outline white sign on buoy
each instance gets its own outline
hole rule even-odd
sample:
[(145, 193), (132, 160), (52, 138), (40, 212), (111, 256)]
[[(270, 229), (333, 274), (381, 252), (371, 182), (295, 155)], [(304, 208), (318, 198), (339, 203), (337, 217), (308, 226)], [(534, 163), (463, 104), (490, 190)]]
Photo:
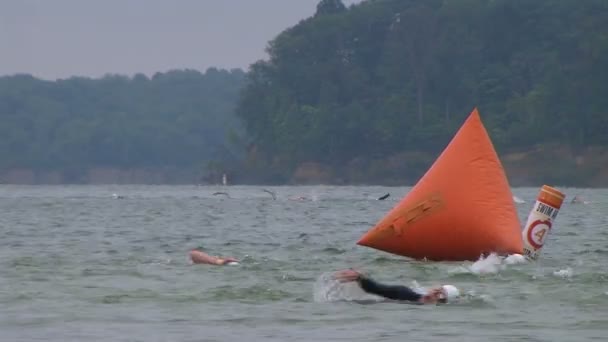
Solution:
[(556, 189), (544, 184), (540, 191), (533, 208), (529, 215), (524, 229), (522, 233), (524, 249), (524, 255), (529, 259), (536, 260), (552, 227), (554, 221), (564, 200), (565, 195)]

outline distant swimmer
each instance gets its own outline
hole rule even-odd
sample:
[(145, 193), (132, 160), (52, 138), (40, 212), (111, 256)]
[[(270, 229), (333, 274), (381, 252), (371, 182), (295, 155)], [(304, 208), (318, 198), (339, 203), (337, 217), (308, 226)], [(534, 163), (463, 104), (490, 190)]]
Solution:
[(219, 195), (223, 195), (229, 198), (230, 198), (229, 194), (225, 192), (216, 192), (212, 194), (215, 196)]
[(276, 196), (275, 192), (269, 191), (271, 190), (263, 189), (264, 192), (268, 193), (272, 196), (273, 200), (276, 200)]
[(571, 200), (572, 205), (573, 204), (588, 204), (589, 202), (584, 200), (581, 196), (577, 195)]
[(192, 249), (189, 254), (191, 259), (194, 264), (198, 264), (221, 265), (237, 265), (240, 263), (237, 259), (230, 257), (222, 257), (212, 256), (205, 253), (199, 249)]
[(377, 282), (355, 270), (350, 269), (335, 273), (334, 278), (341, 282), (357, 282), (360, 288), (365, 292), (383, 297), (387, 299), (399, 301), (404, 301), (421, 304), (429, 304), (446, 303), (452, 301), (460, 296), (459, 290), (454, 285), (444, 285), (428, 290), (426, 294), (421, 294), (406, 286), (400, 285), (387, 285)]
[(390, 195), (390, 193), (388, 193), (378, 198), (378, 200), (383, 200), (389, 197)]

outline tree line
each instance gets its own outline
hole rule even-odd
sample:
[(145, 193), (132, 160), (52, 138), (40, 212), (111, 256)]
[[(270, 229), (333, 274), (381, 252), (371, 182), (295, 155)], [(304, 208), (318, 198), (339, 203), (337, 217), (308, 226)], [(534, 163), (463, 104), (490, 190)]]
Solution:
[(555, 143), (575, 148), (608, 144), (608, 57), (608, 2), (604, 0), (457, 0), (369, 0), (347, 8), (340, 0), (320, 0), (316, 13), (280, 33), (267, 44), (268, 59), (253, 62), (248, 70), (176, 70), (148, 77), (140, 74), (134, 76), (110, 75), (97, 79), (78, 77), (48, 82), (28, 75), (0, 76), (0, 170), (21, 167), (42, 169), (108, 166), (124, 168), (176, 166), (228, 171), (251, 182), (288, 182), (301, 164), (312, 161), (344, 175), (347, 169), (360, 169), (360, 176), (346, 175), (346, 181), (403, 175), (404, 168), (418, 177), (447, 143), (474, 106), (479, 108), (484, 122), (499, 153), (526, 151), (538, 145)]
[[(556, 143), (579, 147), (608, 144), (608, 95), (608, 38), (608, 2), (601, 0), (578, 1), (528, 0), (391, 0), (369, 1), (348, 8), (339, 0), (321, 0), (315, 15), (284, 31), (269, 43), (267, 50), (270, 57), (252, 65), (237, 109), (255, 146), (259, 158), (280, 168), (294, 167), (303, 161), (315, 161), (339, 167), (361, 158), (367, 160), (387, 158), (405, 151), (440, 152), (473, 108), (479, 107), (485, 125), (499, 152), (522, 151), (539, 144)], [(431, 162), (426, 159), (419, 167), (420, 171)]]
[(110, 75), (97, 79), (78, 77), (53, 81), (42, 80), (25, 74), (0, 77), (0, 156), (0, 168), (65, 169), (81, 169), (95, 167), (135, 168), (140, 167), (160, 168), (169, 165), (176, 167), (204, 167), (209, 160), (239, 160), (241, 153), (230, 139), (242, 135), (242, 128), (234, 112), (245, 74), (242, 70), (219, 70), (211, 67), (203, 73), (193, 70), (177, 70), (156, 74), (151, 77), (141, 74), (130, 77), (119, 75)]

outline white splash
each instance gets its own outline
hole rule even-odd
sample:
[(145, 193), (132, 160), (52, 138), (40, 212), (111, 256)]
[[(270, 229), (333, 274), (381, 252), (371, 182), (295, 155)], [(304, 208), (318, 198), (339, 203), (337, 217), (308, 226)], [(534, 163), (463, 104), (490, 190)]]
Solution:
[(528, 261), (523, 255), (519, 254), (513, 254), (508, 256), (504, 259), (504, 263), (509, 265), (518, 264), (523, 264), (528, 262)]
[(490, 254), (486, 259), (482, 257), (477, 261), (471, 265), (469, 269), (473, 273), (478, 274), (497, 273), (505, 269), (507, 267), (502, 263), (503, 259), (495, 254)]
[(554, 276), (562, 278), (567, 279), (571, 278), (573, 274), (573, 270), (569, 267), (568, 268), (552, 272)]
[(378, 300), (379, 297), (367, 294), (362, 290), (359, 287), (356, 282), (342, 283), (333, 278), (333, 273), (323, 273), (317, 280), (314, 285), (313, 292), (314, 302), (321, 302), (349, 301), (360, 300)]
[(526, 203), (526, 201), (514, 195), (513, 196), (513, 201), (517, 204), (521, 204)]
[(493, 253), (484, 258), (483, 256), (478, 260), (469, 266), (463, 265), (457, 267), (449, 271), (449, 273), (461, 273), (484, 274), (495, 274), (506, 269), (508, 265), (523, 264), (528, 262), (526, 258), (519, 254), (508, 255), (507, 257), (499, 256)]

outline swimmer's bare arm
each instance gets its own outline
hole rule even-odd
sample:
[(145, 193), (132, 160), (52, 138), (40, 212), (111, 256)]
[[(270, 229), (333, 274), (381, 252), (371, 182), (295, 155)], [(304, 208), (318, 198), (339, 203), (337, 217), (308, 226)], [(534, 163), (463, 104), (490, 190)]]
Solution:
[(222, 265), (224, 265), (230, 262), (234, 262), (239, 260), (230, 257), (226, 257), (226, 258), (211, 256), (201, 251), (195, 250), (190, 252), (191, 260), (195, 263), (199, 264)]

